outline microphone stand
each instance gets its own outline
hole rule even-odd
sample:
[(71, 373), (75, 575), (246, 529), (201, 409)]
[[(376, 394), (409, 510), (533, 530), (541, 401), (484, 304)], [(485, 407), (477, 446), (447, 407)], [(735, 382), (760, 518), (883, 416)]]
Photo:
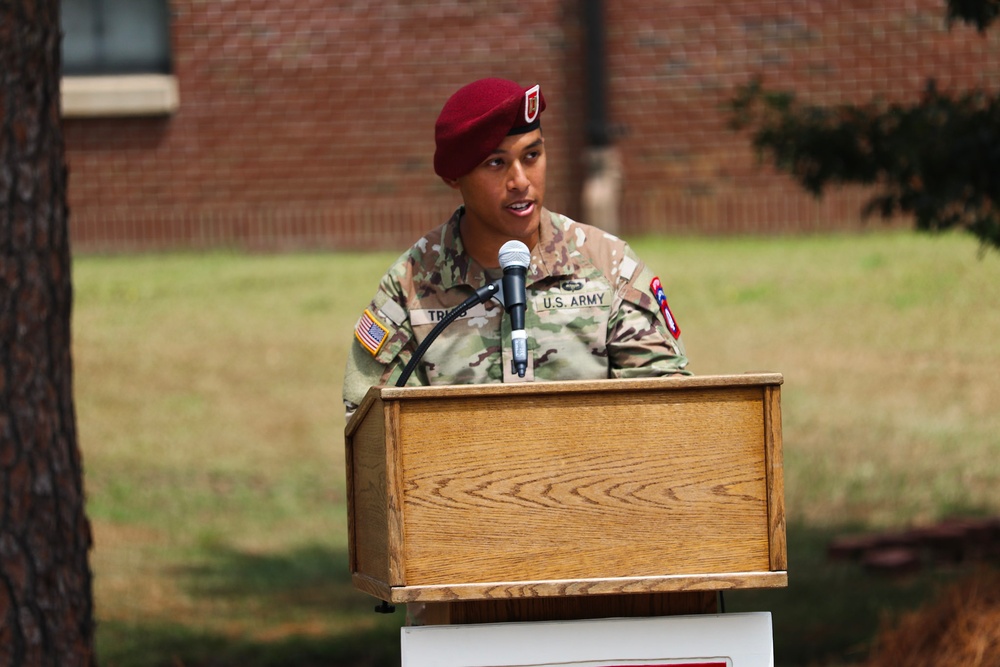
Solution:
[(501, 280), (497, 280), (479, 289), (461, 304), (449, 312), (431, 331), (417, 349), (413, 356), (404, 369), (395, 386), (404, 387), (409, 378), (426, 351), (440, 333), (457, 318), (462, 315), (470, 308), (476, 305), (484, 303), (492, 298), (498, 298), (502, 303), (503, 299)]

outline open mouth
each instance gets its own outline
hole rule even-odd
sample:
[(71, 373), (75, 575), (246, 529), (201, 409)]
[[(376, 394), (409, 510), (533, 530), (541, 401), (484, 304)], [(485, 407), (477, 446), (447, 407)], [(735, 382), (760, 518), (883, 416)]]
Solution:
[(517, 214), (521, 214), (522, 215), (530, 212), (534, 208), (534, 203), (529, 201), (522, 201), (520, 202), (516, 202), (508, 206), (507, 205), (507, 209)]

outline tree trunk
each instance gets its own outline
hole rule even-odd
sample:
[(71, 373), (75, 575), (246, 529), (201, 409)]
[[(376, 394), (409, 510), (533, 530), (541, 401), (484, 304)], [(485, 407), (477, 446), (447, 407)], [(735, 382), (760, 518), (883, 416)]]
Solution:
[(92, 584), (88, 556), (92, 536), (85, 513), (81, 462), (76, 435), (70, 347), (71, 284), (66, 193), (67, 177), (59, 106), (60, 56), (59, 0), (0, 0), (0, 665), (94, 666)]

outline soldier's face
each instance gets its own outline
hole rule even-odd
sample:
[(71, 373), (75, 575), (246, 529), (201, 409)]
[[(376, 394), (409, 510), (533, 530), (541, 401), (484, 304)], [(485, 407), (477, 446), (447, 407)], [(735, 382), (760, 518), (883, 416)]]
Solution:
[(531, 248), (537, 241), (540, 216), (545, 192), (546, 158), (541, 130), (535, 130), (530, 133), (508, 136), (492, 154), (471, 172), (460, 178), (452, 185), (461, 191), (466, 209), (464, 224), (472, 225), (474, 234), (481, 238), (500, 239), (500, 243), (512, 239), (521, 240)]

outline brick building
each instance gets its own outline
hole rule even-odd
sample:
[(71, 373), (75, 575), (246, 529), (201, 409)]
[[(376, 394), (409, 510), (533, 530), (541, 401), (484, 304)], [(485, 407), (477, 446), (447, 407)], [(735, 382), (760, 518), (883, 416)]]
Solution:
[[(586, 167), (589, 73), (584, 0), (436, 0), (337, 0), (173, 0), (164, 14), (169, 65), (153, 77), (119, 78), (114, 70), (64, 79), (64, 116), (70, 179), (71, 229), (77, 251), (225, 245), (250, 247), (401, 248), (448, 216), (459, 201), (432, 173), (433, 123), (443, 102), (459, 85), (486, 75), (540, 83), (550, 105), (543, 119), (549, 155), (548, 207), (579, 218)], [(623, 172), (620, 233), (762, 233), (858, 228), (862, 192), (841, 190), (817, 202), (788, 179), (759, 164), (746, 137), (729, 130), (724, 106), (737, 87), (760, 75), (769, 87), (794, 88), (807, 102), (826, 103), (916, 99), (930, 76), (945, 90), (993, 85), (1000, 60), (1000, 32), (981, 35), (966, 25), (945, 26), (943, 0), (844, 0), (837, 2), (754, 0), (605, 0), (603, 21), (607, 116)]]

